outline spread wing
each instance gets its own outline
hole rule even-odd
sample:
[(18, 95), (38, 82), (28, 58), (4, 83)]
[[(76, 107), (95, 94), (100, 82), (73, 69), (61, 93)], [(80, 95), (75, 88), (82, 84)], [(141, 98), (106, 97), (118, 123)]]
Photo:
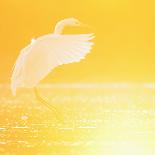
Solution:
[(18, 58), (16, 63), (15, 66), (12, 77), (12, 89), (15, 93), (16, 88), (21, 86), (28, 87), (34, 87), (41, 80), (50, 72), (56, 67), (63, 64), (66, 64), (74, 62), (78, 62), (85, 57), (87, 53), (89, 53), (91, 49), (93, 44), (91, 41), (94, 37), (94, 35), (92, 34), (70, 35), (56, 35), (52, 34), (54, 35), (46, 35), (39, 38), (34, 42), (26, 48), (23, 51)]
[(25, 76), (23, 75), (24, 63), (25, 62), (27, 55), (28, 57), (28, 52), (30, 52), (31, 45), (30, 47), (30, 45), (26, 47), (27, 48), (22, 49), (13, 67), (13, 70), (11, 80), (11, 88), (13, 95), (16, 95), (16, 88), (23, 83), (23, 79), (21, 79)]

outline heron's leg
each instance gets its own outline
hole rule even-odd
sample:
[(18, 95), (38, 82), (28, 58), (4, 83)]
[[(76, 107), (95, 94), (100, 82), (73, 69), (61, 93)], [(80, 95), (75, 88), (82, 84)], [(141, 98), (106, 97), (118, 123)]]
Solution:
[(36, 98), (40, 101), (39, 102), (45, 106), (53, 112), (54, 112), (55, 115), (57, 119), (62, 121), (62, 117), (61, 119), (55, 107), (50, 104), (44, 99), (42, 98), (38, 92), (37, 88), (35, 86), (34, 90)]

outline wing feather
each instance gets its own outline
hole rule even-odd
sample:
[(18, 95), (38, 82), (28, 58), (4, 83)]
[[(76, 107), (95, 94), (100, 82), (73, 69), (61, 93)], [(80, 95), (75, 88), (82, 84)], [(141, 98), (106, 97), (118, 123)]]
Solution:
[(46, 35), (39, 38), (34, 42), (22, 50), (16, 62), (15, 67), (13, 71), (12, 78), (12, 89), (15, 94), (16, 88), (17, 87), (22, 87), (20, 86), (29, 87), (34, 87), (41, 80), (50, 72), (56, 67), (62, 65), (62, 64), (66, 64), (74, 62), (78, 62), (82, 59), (84, 59), (86, 55), (90, 52), (91, 49), (93, 44), (91, 41), (94, 37), (94, 34), (90, 34), (70, 35), (59, 35), (49, 34), (51, 35)]

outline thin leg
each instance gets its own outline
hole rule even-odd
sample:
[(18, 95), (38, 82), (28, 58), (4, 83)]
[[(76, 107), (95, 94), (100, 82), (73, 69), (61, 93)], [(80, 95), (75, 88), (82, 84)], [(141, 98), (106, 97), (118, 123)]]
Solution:
[(45, 106), (53, 112), (54, 112), (55, 115), (58, 120), (62, 121), (62, 117), (61, 119), (55, 107), (50, 104), (44, 99), (40, 96), (36, 87), (34, 89), (35, 95), (37, 99), (38, 101), (39, 99), (39, 102)]

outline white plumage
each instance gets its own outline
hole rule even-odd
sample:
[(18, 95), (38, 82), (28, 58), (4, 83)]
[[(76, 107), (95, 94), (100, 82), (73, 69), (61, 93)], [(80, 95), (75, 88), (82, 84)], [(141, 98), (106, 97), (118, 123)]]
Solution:
[(28, 88), (34, 87), (50, 72), (56, 67), (63, 64), (66, 64), (74, 62), (78, 62), (85, 57), (87, 53), (89, 53), (93, 44), (94, 43), (90, 42), (94, 37), (94, 35), (92, 34), (81, 34), (69, 35), (61, 34), (62, 30), (63, 30), (64, 26), (80, 26), (81, 24), (77, 19), (73, 18), (69, 18), (61, 21), (57, 23), (54, 33), (42, 36), (36, 39), (32, 39), (31, 44), (30, 44), (23, 49), (22, 48), (21, 52), (16, 61), (11, 79), (11, 87), (13, 95), (16, 95), (16, 89), (19, 87), (30, 87)]

